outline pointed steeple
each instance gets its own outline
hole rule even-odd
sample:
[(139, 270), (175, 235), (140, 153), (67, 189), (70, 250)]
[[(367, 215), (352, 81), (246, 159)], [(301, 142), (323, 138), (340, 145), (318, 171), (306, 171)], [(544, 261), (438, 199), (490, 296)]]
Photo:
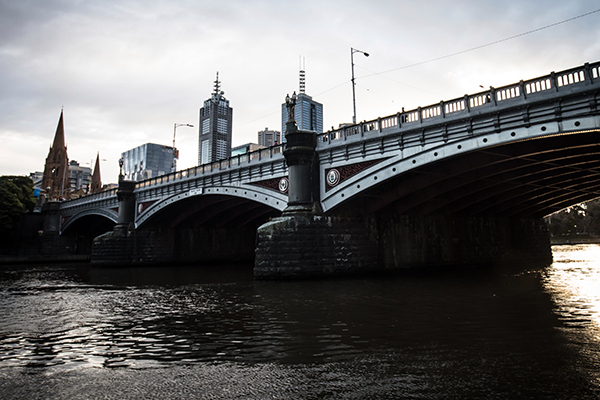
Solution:
[(96, 161), (92, 176), (91, 186), (90, 190), (90, 194), (92, 194), (100, 192), (102, 188), (102, 185), (100, 173), (100, 164), (99, 153), (98, 151)]
[(46, 198), (50, 200), (57, 200), (60, 198), (69, 198), (71, 190), (69, 179), (68, 162), (67, 149), (65, 145), (65, 140), (63, 118), (63, 110), (61, 112), (54, 139), (52, 147), (50, 149), (45, 163), (44, 174), (42, 182), (42, 189), (46, 191)]
[(54, 140), (52, 147), (57, 149), (66, 147), (65, 146), (64, 128), (63, 119), (63, 110), (61, 110), (61, 112), (55, 135)]

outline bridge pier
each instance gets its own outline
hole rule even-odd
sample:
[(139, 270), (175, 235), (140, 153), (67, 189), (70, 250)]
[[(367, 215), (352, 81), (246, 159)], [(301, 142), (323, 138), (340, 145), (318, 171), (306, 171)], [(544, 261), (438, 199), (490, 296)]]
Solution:
[(543, 220), (531, 219), (466, 218), (440, 216), (392, 215), (343, 217), (303, 214), (276, 218), (260, 227), (257, 234), (257, 246), (254, 273), (257, 279), (278, 279), (341, 275), (409, 269), (430, 268), (468, 267), (501, 264), (527, 264), (539, 266), (549, 265), (552, 261), (549, 233)]
[(38, 253), (43, 256), (56, 256), (70, 254), (76, 253), (76, 241), (71, 238), (61, 235), (62, 221), (62, 217), (60, 213), (60, 208), (61, 202), (57, 201), (46, 201), (42, 207), (42, 224), (41, 228), (42, 233), (39, 238)]
[(287, 122), (286, 145), (283, 153), (289, 168), (289, 202), (281, 217), (275, 218), (259, 227), (257, 232), (254, 275), (259, 279), (297, 278), (365, 272), (372, 268), (377, 262), (376, 243), (372, 240), (371, 227), (368, 220), (361, 218), (326, 216), (321, 215), (318, 205), (318, 177), (314, 177), (314, 167), (318, 165), (318, 157), (315, 151), (316, 145), (316, 136), (315, 132), (298, 130), (294, 120)]
[(123, 175), (119, 175), (119, 184), (117, 195), (119, 203), (118, 218), (113, 230), (99, 236), (94, 239), (92, 247), (91, 263), (97, 265), (119, 265), (130, 264), (134, 262), (136, 258), (135, 254), (136, 234), (134, 227), (135, 208), (135, 198), (134, 194), (135, 182), (131, 181), (124, 181)]

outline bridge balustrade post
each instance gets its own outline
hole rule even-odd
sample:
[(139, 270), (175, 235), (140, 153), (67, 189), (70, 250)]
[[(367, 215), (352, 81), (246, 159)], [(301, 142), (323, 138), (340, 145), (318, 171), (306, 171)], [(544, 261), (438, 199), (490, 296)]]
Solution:
[(490, 100), (493, 101), (494, 106), (497, 106), (497, 102), (496, 89), (492, 86), (490, 86)]
[(560, 91), (559, 90), (558, 81), (556, 75), (556, 74), (553, 70), (550, 75), (551, 80), (552, 84), (553, 85), (556, 92)]
[(586, 80), (586, 84), (593, 84), (593, 78), (591, 68), (589, 64), (590, 63), (585, 63), (583, 68), (586, 76), (585, 82)]
[(520, 80), (519, 85), (520, 91), (520, 95), (523, 96), (523, 99), (527, 99), (526, 87), (523, 80)]

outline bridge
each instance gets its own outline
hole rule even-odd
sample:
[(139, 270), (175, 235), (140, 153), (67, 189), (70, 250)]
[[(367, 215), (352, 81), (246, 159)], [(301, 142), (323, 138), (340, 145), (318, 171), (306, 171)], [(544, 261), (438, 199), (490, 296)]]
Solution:
[[(60, 218), (55, 226), (63, 235), (86, 236), (88, 240), (117, 223), (123, 235), (148, 244), (133, 257), (141, 262), (215, 260), (226, 258), (255, 258), (258, 274), (279, 276), (303, 269), (298, 264), (317, 264), (314, 274), (340, 269), (361, 269), (372, 263), (394, 267), (419, 263), (460, 263), (469, 249), (487, 254), (488, 258), (508, 251), (505, 243), (517, 240), (505, 236), (516, 230), (530, 231), (523, 243), (544, 241), (544, 230), (538, 219), (574, 204), (600, 197), (600, 163), (598, 94), (600, 87), (600, 61), (532, 79), (376, 119), (319, 134), (312, 132), (291, 133), (288, 143), (139, 182), (119, 182), (121, 188), (61, 203), (55, 213)], [(308, 252), (315, 240), (344, 243), (337, 251), (328, 246), (312, 258), (305, 256), (289, 261), (288, 254)], [(298, 224), (307, 226), (311, 239), (297, 247)], [(548, 258), (549, 246), (536, 244), (541, 258)], [(273, 231), (278, 222), (294, 237), (283, 240), (281, 226)], [(433, 247), (437, 260), (422, 261)], [(274, 258), (287, 259), (281, 266)], [(502, 232), (503, 238), (496, 238), (494, 232)], [(402, 242), (414, 247), (408, 251)], [(118, 259), (119, 250), (110, 254)], [(491, 238), (482, 242), (481, 235)], [(291, 220), (296, 228), (288, 228)], [(515, 252), (523, 256), (527, 250)]]

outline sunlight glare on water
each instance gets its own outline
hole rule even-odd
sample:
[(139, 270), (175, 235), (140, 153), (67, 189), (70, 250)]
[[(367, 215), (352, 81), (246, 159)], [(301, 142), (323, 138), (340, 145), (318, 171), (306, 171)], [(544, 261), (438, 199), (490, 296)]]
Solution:
[(546, 287), (554, 296), (557, 307), (556, 312), (570, 325), (586, 324), (593, 323), (597, 329), (600, 329), (600, 245), (580, 245), (576, 246), (554, 246), (554, 263), (548, 270), (545, 279)]

